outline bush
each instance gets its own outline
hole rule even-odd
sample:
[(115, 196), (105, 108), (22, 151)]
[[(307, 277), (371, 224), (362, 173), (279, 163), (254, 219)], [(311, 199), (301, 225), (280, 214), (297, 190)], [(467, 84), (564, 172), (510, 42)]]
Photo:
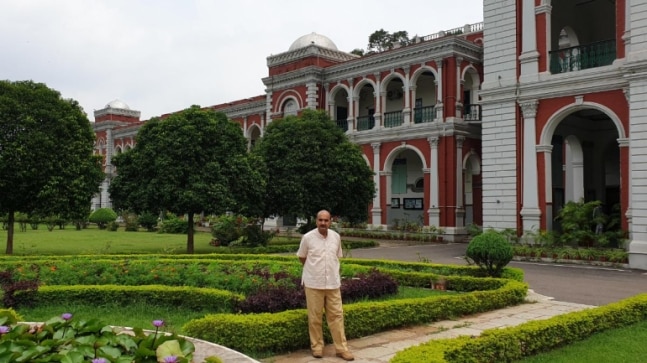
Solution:
[(145, 212), (140, 215), (139, 214), (138, 221), (139, 225), (140, 225), (148, 231), (151, 232), (155, 231), (156, 228), (158, 223), (158, 217), (155, 215), (149, 212)]
[(116, 212), (109, 208), (99, 208), (90, 214), (89, 221), (92, 223), (96, 223), (100, 229), (105, 229), (108, 223), (116, 221), (117, 217), (118, 217)]
[(512, 259), (514, 255), (514, 251), (512, 246), (503, 235), (495, 231), (490, 230), (475, 237), (471, 240), (466, 251), (466, 256), (482, 269), (486, 276), (496, 277), (500, 277), (503, 269)]
[(188, 221), (178, 218), (175, 216), (171, 216), (167, 219), (164, 219), (160, 225), (159, 229), (159, 233), (183, 234), (188, 234)]

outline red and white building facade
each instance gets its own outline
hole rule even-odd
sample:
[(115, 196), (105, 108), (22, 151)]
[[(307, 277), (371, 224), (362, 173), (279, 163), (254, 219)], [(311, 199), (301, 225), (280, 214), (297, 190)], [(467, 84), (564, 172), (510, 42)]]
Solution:
[[(324, 109), (363, 151), (367, 163), (373, 169), (377, 192), (369, 210), (369, 225), (387, 228), (397, 223), (415, 222), (443, 228), (447, 239), (457, 240), (466, 234), (466, 225), (475, 224), (488, 228), (517, 230), (520, 235), (529, 230), (553, 230), (556, 213), (566, 201), (601, 200), (608, 207), (620, 205), (622, 229), (629, 231), (630, 266), (647, 270), (647, 140), (647, 92), (647, 5), (637, 0), (510, 0), (484, 0), (484, 23), (472, 24), (414, 39), (412, 43), (361, 57), (338, 50), (332, 40), (315, 33), (298, 38), (285, 52), (267, 57), (268, 76), (263, 79), (265, 94), (212, 107), (239, 123), (251, 149), (271, 121), (307, 109)], [(112, 172), (111, 157), (132, 147), (140, 124), (139, 113), (117, 99), (94, 113), (98, 152), (104, 155), (107, 176), (100, 193), (93, 202), (94, 207), (111, 206), (107, 190)]]

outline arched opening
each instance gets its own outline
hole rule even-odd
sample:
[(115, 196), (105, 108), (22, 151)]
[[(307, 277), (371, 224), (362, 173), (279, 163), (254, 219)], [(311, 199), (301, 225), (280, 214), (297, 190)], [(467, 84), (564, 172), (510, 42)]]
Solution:
[(553, 220), (552, 230), (561, 231), (561, 226), (557, 217), (562, 207), (569, 201), (579, 202), (602, 201), (602, 211), (609, 216), (620, 211), (621, 180), (620, 175), (620, 152), (617, 140), (620, 136), (615, 123), (605, 113), (595, 109), (587, 108), (570, 113), (559, 122), (550, 138), (552, 147), (550, 171), (547, 175), (551, 175), (550, 185), (552, 193), (551, 204), (547, 214), (552, 220), (547, 220), (549, 229)]
[(414, 101), (414, 113), (413, 120), (415, 124), (430, 122), (433, 122), (436, 118), (435, 106), (437, 101), (436, 81), (434, 74), (430, 71), (425, 71), (417, 78), (416, 83)]
[(340, 128), (345, 131), (349, 131), (349, 125), (348, 121), (349, 115), (349, 110), (348, 93), (345, 88), (339, 88), (335, 93), (333, 97), (334, 102), (332, 111), (333, 113), (332, 117)]
[(420, 156), (415, 150), (404, 147), (394, 150), (393, 154), (387, 160), (391, 172), (387, 184), (387, 194), (389, 198), (386, 203), (390, 206), (387, 213), (387, 223), (391, 228), (406, 225), (418, 225), (422, 227), (424, 224), (424, 176), (423, 171), (424, 167), (423, 162)]
[(297, 116), (299, 108), (297, 102), (293, 99), (289, 99), (284, 103), (283, 108), (283, 117), (292, 116)]

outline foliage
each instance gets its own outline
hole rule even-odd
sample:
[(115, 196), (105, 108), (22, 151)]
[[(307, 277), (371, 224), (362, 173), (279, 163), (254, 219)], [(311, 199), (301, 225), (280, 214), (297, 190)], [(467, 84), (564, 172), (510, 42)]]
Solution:
[[(570, 201), (563, 206), (556, 218), (559, 222), (561, 226), (561, 232), (558, 239), (560, 245), (596, 247), (604, 247), (609, 245), (611, 239), (617, 245), (623, 234), (622, 232), (618, 232), (619, 224), (614, 222), (620, 218), (611, 219), (611, 224), (609, 217), (603, 213), (601, 201), (595, 201), (585, 202), (582, 200), (578, 202)], [(604, 226), (608, 226), (607, 231), (603, 231)]]
[(154, 118), (145, 123), (139, 130), (134, 148), (115, 157), (113, 162), (119, 172), (110, 184), (110, 191), (115, 207), (137, 212), (169, 210), (174, 213), (187, 215), (187, 253), (194, 253), (194, 216), (203, 212), (221, 214), (227, 211), (261, 214), (265, 182), (261, 161), (247, 154), (247, 143), (239, 125), (229, 120), (224, 113), (193, 107), (171, 115), (164, 119)]
[(121, 215), (125, 228), (126, 231), (134, 232), (138, 231), (139, 227), (139, 220), (137, 215), (133, 213), (128, 211), (123, 211)]
[(367, 50), (370, 53), (377, 52), (381, 52), (387, 50), (393, 49), (396, 44), (408, 45), (410, 42), (407, 31), (399, 31), (391, 33), (382, 29), (376, 31), (369, 36), (369, 40)]
[(512, 246), (501, 233), (491, 230), (490, 230), (478, 235), (471, 240), (466, 251), (466, 256), (482, 269), (487, 276), (500, 277), (503, 269), (513, 258), (513, 250)]
[(139, 224), (140, 225), (148, 231), (151, 232), (155, 231), (156, 228), (158, 223), (158, 217), (152, 213), (148, 212), (144, 212), (138, 216), (138, 220), (137, 220)]
[(0, 214), (8, 214), (7, 254), (13, 254), (13, 225), (15, 212), (48, 215), (59, 213), (69, 220), (82, 220), (87, 216), (92, 196), (98, 191), (99, 184), (104, 177), (100, 157), (93, 155), (95, 136), (89, 121), (79, 104), (74, 100), (62, 98), (61, 94), (43, 84), (30, 81), (0, 81), (0, 155), (0, 190), (12, 192), (0, 194)]
[(7, 318), (1, 316), (2, 334), (0, 338), (0, 350), (2, 354), (3, 362), (49, 362), (78, 363), (91, 361), (95, 362), (136, 363), (164, 361), (166, 357), (177, 356), (177, 363), (191, 363), (195, 347), (191, 342), (174, 333), (170, 334), (160, 332), (159, 328), (163, 326), (162, 321), (153, 321), (155, 332), (147, 333), (141, 328), (132, 329), (132, 334), (122, 334), (120, 330), (95, 319), (87, 320), (73, 319), (72, 314), (64, 313), (59, 317), (55, 317), (44, 323), (30, 324), (9, 324)]
[(187, 220), (180, 218), (175, 215), (171, 213), (167, 213), (166, 217), (162, 220), (159, 226), (158, 232), (161, 233), (184, 234), (188, 234), (187, 233), (189, 229), (189, 224)]
[(218, 246), (226, 246), (242, 237), (244, 233), (244, 228), (249, 222), (247, 218), (241, 215), (224, 214), (211, 219), (210, 222), (211, 232)]
[[(40, 283), (37, 278), (29, 279), (20, 279), (16, 277), (14, 271), (10, 269), (0, 272), (0, 287), (3, 293), (2, 301), (5, 308), (12, 308), (16, 306), (16, 301), (15, 296), (17, 292), (24, 291), (28, 293), (28, 296), (33, 296), (33, 292), (37, 290)], [(37, 269), (38, 266), (33, 265), (32, 268)]]
[(88, 219), (92, 223), (96, 223), (100, 229), (105, 229), (110, 222), (114, 222), (118, 216), (116, 212), (110, 208), (99, 208), (90, 215)]
[(276, 120), (269, 124), (263, 137), (252, 151), (263, 160), (268, 174), (265, 204), (265, 216), (276, 215), (293, 215), (311, 221), (320, 209), (327, 209), (335, 216), (339, 216), (351, 221), (365, 221), (368, 217), (368, 205), (372, 201), (375, 191), (373, 172), (364, 159), (358, 146), (352, 143), (343, 132), (324, 111), (303, 110), (299, 117), (289, 116), (284, 119)]

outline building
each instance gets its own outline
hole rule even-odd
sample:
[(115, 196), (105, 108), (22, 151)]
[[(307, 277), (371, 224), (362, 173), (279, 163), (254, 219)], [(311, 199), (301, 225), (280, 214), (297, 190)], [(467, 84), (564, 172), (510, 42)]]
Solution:
[[(647, 172), (647, 143), (642, 141), (647, 125), (647, 7), (635, 0), (581, 0), (563, 1), (537, 0), (484, 0), (484, 22), (414, 38), (409, 44), (398, 44), (392, 49), (360, 57), (337, 49), (332, 39), (313, 33), (297, 38), (285, 52), (267, 57), (268, 75), (262, 80), (266, 88), (264, 95), (213, 106), (239, 123), (251, 147), (263, 134), (264, 128), (274, 120), (307, 108), (325, 110), (361, 149), (374, 172), (377, 192), (370, 209), (369, 225), (386, 227), (411, 221), (444, 228), (448, 240), (460, 240), (470, 223), (498, 229), (513, 229), (519, 232), (556, 229), (554, 218), (565, 201), (602, 200), (607, 208), (619, 204), (622, 228), (630, 232), (630, 266), (647, 269)], [(140, 121), (137, 112), (115, 100), (96, 113), (97, 151), (105, 155), (107, 179), (93, 205), (109, 206), (106, 190), (110, 178), (112, 154), (131, 148)]]

